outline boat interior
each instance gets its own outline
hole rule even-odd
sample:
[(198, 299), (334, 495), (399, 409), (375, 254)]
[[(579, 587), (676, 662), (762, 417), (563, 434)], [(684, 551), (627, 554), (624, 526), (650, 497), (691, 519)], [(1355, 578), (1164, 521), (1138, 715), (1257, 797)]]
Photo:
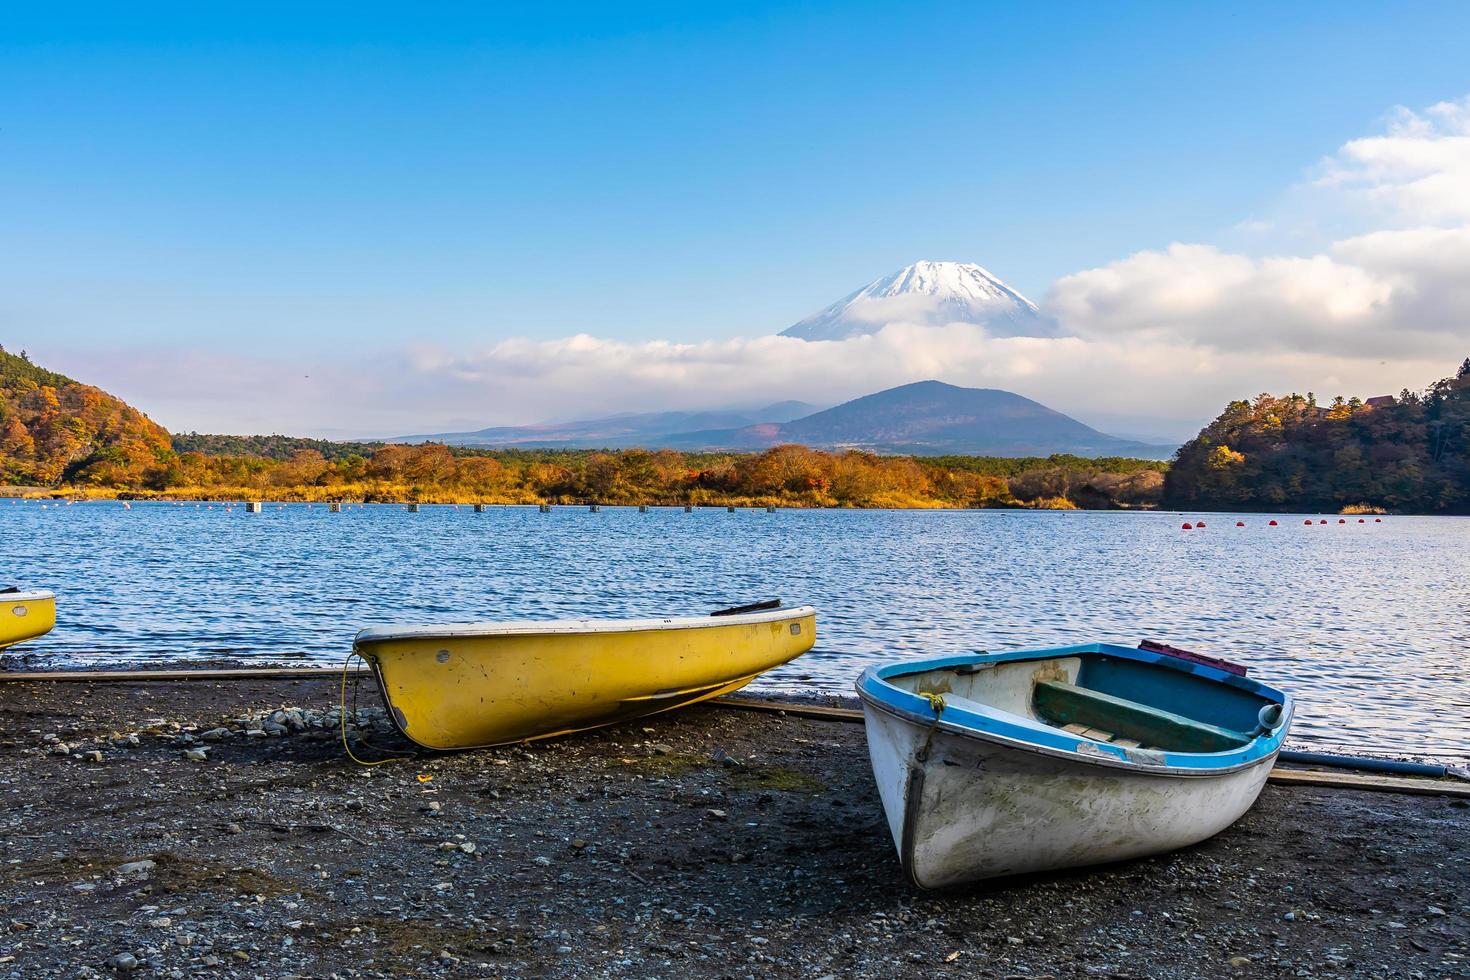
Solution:
[(1274, 726), (1281, 706), (1254, 692), (1158, 665), (1100, 653), (1078, 653), (1062, 656), (998, 662), (977, 662), (884, 677), (888, 683), (920, 695), (941, 694), (946, 705), (1010, 714), (1084, 737), (1125, 747), (1199, 753), (1228, 751), (1245, 745)]

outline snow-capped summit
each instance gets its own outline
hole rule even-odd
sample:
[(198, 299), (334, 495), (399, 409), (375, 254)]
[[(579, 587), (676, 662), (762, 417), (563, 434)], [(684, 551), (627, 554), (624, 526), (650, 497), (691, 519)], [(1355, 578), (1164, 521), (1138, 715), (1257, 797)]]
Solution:
[(958, 322), (984, 325), (991, 333), (1001, 336), (1047, 335), (1050, 331), (1044, 317), (1033, 303), (981, 266), (969, 263), (921, 260), (874, 282), (783, 331), (781, 335), (811, 340), (838, 340), (874, 333), (895, 322), (930, 326)]

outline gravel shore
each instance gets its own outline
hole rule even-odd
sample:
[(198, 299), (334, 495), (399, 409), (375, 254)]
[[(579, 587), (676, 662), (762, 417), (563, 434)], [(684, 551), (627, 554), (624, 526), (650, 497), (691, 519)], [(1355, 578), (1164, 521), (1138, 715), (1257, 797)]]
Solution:
[[(154, 976), (285, 977), (511, 976), (928, 977), (1470, 976), (1470, 803), (1460, 800), (1273, 786), (1236, 827), (1193, 849), (1153, 859), (942, 894), (917, 893), (903, 882), (872, 783), (861, 725), (702, 706), (586, 735), (517, 747), (443, 755), (417, 753), (368, 769), (346, 760), (335, 728), (336, 682), (312, 679), (163, 683), (4, 683), (0, 699), (0, 977)], [(407, 748), (385, 729), (375, 694), (359, 717), (374, 745)]]

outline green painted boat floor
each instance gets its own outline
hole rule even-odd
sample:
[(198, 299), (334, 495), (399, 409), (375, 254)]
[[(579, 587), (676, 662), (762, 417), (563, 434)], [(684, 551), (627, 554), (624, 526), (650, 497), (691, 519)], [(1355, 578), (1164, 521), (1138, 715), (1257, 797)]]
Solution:
[(1079, 726), (1113, 736), (1108, 741), (1127, 739), (1144, 747), (1181, 752), (1217, 752), (1238, 748), (1250, 742), (1250, 736), (1150, 706), (1059, 681), (1044, 680), (1036, 682), (1033, 692), (1034, 705), (1038, 714), (1056, 727)]

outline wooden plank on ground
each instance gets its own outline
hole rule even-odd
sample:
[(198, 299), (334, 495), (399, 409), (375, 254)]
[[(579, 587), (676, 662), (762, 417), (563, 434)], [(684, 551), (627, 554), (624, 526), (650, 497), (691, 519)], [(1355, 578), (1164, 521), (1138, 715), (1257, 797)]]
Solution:
[(783, 713), (790, 715), (848, 722), (863, 722), (863, 714), (860, 710), (730, 696), (723, 696), (708, 702), (716, 706), (744, 710)]
[(1269, 782), (1282, 785), (1316, 786), (1316, 787), (1470, 798), (1470, 782), (1448, 779), (1397, 777), (1351, 772), (1332, 772), (1275, 768), (1270, 775)]
[[(83, 683), (266, 679), (302, 679), (309, 678), (340, 679), (341, 668), (241, 668), (235, 669), (131, 670), (120, 671), (92, 670), (33, 672), (12, 672), (0, 671), (0, 682), (78, 682)], [(352, 673), (369, 673), (359, 668)]]

